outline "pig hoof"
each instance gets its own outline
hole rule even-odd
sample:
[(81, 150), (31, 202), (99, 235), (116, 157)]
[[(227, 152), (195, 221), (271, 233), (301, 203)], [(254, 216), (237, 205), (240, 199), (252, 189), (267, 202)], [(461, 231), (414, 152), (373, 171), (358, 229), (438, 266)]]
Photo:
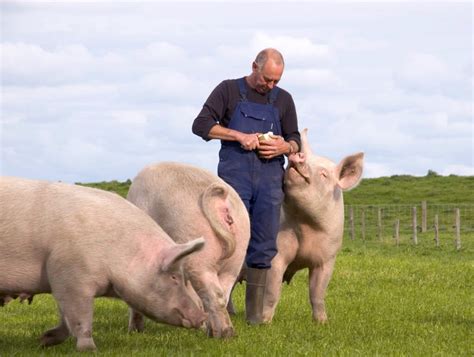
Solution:
[(142, 322), (143, 323), (134, 324), (130, 324), (128, 328), (129, 333), (136, 332), (140, 333), (144, 331), (144, 323)]
[(271, 323), (273, 318), (273, 314), (271, 313), (267, 313), (269, 312), (265, 313), (265, 311), (262, 316), (262, 324), (269, 324)]
[(320, 314), (319, 314), (315, 317), (314, 318), (315, 321), (321, 324), (323, 324), (327, 323), (328, 318), (327, 317), (326, 313), (322, 313)]
[(206, 327), (206, 333), (208, 337), (215, 337), (217, 336), (214, 336), (214, 332), (212, 328), (208, 322), (205, 327)]
[(129, 332), (143, 332), (144, 330), (144, 318), (142, 314), (132, 309), (130, 309), (130, 313), (128, 329)]
[(14, 299), (10, 296), (5, 296), (7, 297), (0, 297), (0, 306), (2, 307), (6, 305), (11, 301)]
[(42, 347), (46, 347), (56, 345), (61, 343), (67, 339), (69, 335), (69, 333), (62, 329), (57, 328), (46, 331), (43, 335), (40, 340), (40, 344)]
[(208, 322), (203, 322), (203, 323), (199, 328), (199, 330), (203, 331), (204, 333), (208, 334), (209, 331)]
[(95, 344), (92, 338), (78, 338), (76, 348), (76, 350), (80, 352), (89, 351), (96, 351), (97, 349)]

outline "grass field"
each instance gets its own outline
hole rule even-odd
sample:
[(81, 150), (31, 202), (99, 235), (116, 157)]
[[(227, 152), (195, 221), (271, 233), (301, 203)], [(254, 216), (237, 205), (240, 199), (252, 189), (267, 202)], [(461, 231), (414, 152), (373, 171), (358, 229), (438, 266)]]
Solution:
[[(474, 352), (473, 344), (474, 312), (473, 292), (474, 288), (473, 237), (469, 237), (467, 247), (458, 252), (449, 248), (438, 249), (426, 244), (393, 246), (391, 242), (353, 242), (346, 240), (337, 261), (335, 272), (328, 290), (327, 303), (329, 322), (325, 325), (319, 325), (311, 321), (311, 311), (308, 299), (306, 270), (298, 273), (290, 285), (285, 285), (275, 318), (271, 325), (252, 327), (246, 325), (243, 314), (244, 285), (238, 285), (233, 296), (239, 313), (232, 318), (239, 336), (228, 340), (208, 339), (202, 331), (171, 327), (146, 320), (146, 332), (127, 334), (127, 308), (123, 302), (106, 298), (97, 299), (95, 304), (94, 337), (101, 355), (108, 356), (130, 355), (143, 356), (161, 355), (165, 356), (295, 356), (300, 355), (323, 356), (472, 356)], [(74, 354), (74, 339), (68, 339), (64, 344), (46, 349), (39, 348), (37, 339), (43, 331), (56, 324), (56, 309), (54, 301), (48, 294), (35, 297), (32, 305), (22, 305), (15, 301), (0, 310), (0, 356), (65, 355)]]
[[(344, 194), (344, 200), (346, 205), (409, 204), (418, 204), (424, 200), (431, 204), (461, 203), (474, 204), (474, 176), (442, 176), (430, 174), (430, 175), (418, 177), (407, 175), (396, 175), (389, 177), (371, 178), (363, 179), (356, 189), (349, 191)], [(116, 181), (92, 183), (87, 183), (83, 185), (102, 189), (115, 192), (125, 197), (132, 181), (128, 180), (123, 182)]]
[(418, 177), (406, 175), (395, 175), (390, 177), (386, 177), (363, 179), (357, 188), (344, 194), (344, 200), (346, 205), (369, 204), (381, 204), (385, 205), (392, 204), (418, 204), (424, 200), (431, 204), (442, 204), (463, 203), (474, 204), (474, 176), (440, 176), (431, 174), (426, 176)]

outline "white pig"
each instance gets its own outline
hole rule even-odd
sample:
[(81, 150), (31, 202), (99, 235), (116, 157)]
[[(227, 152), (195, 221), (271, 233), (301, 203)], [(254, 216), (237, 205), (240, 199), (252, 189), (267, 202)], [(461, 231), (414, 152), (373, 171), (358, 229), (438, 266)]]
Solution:
[(343, 192), (356, 187), (361, 178), (363, 167), (363, 153), (359, 153), (345, 157), (338, 165), (327, 159), (313, 154), (309, 146), (307, 138), (307, 128), (302, 133), (302, 152), (291, 156), (284, 177), (285, 198), (282, 207), (282, 214), (280, 228), (277, 239), (278, 253), (272, 261), (272, 266), (267, 276), (263, 316), (264, 322), (270, 322), (274, 315), (275, 309), (280, 297), (282, 281), (289, 283), (293, 275), (298, 271), (305, 268), (309, 268), (309, 294), (312, 307), (312, 315), (315, 320), (324, 323), (327, 319), (324, 300), (327, 287), (333, 271), (337, 253), (342, 245), (344, 222), (344, 213)]
[(96, 350), (92, 335), (93, 302), (95, 297), (104, 296), (119, 297), (131, 306), (154, 320), (180, 326), (199, 328), (207, 317), (199, 307), (199, 299), (194, 299), (186, 285), (182, 267), (183, 258), (201, 249), (205, 241), (201, 238), (182, 244), (177, 244), (145, 213), (118, 195), (100, 190), (61, 183), (54, 183), (9, 177), (0, 177), (0, 289), (0, 296), (12, 296), (51, 293), (57, 301), (60, 313), (60, 325), (42, 334), (41, 345), (46, 346), (62, 343), (70, 334), (77, 339), (77, 351)]
[[(217, 176), (207, 171), (190, 165), (169, 162), (146, 166), (132, 182), (127, 199), (145, 211), (177, 242), (187, 242), (192, 235), (203, 236), (206, 241), (205, 248), (187, 259), (185, 267), (193, 287), (202, 300), (204, 309), (208, 314), (208, 334), (213, 337), (230, 337), (235, 333), (226, 307), (233, 286), (242, 267), (250, 236), (250, 225), (247, 210), (235, 190)], [(139, 314), (132, 312), (129, 330), (143, 330), (143, 319)]]

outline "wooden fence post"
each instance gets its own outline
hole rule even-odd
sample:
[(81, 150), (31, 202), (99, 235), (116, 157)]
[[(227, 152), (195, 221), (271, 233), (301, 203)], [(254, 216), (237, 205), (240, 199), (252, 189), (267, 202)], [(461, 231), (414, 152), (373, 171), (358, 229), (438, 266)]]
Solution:
[(354, 213), (352, 205), (350, 208), (350, 236), (351, 240), (353, 240), (355, 239), (355, 235), (354, 218)]
[(421, 203), (422, 209), (422, 222), (421, 229), (422, 233), (425, 233), (427, 230), (427, 203), (426, 201), (422, 201), (422, 205)]
[(396, 244), (398, 247), (399, 243), (399, 233), (400, 221), (398, 218), (395, 222), (395, 238)]
[(461, 248), (460, 229), (460, 210), (461, 209), (457, 208), (455, 210), (455, 224), (456, 228), (455, 241), (455, 245), (457, 250), (460, 250)]
[(417, 206), (413, 207), (413, 216), (412, 220), (413, 230), (413, 241), (415, 245), (418, 244), (417, 235), (417, 211), (416, 207)]
[(380, 208), (378, 208), (378, 236), (379, 240), (382, 240), (382, 209)]
[(365, 241), (365, 209), (362, 209), (361, 216), (361, 222), (362, 220), (361, 224), (362, 224), (361, 228), (362, 232), (361, 231), (362, 235), (362, 240)]
[(439, 247), (439, 227), (438, 214), (436, 214), (434, 220), (434, 225), (435, 239), (436, 247)]

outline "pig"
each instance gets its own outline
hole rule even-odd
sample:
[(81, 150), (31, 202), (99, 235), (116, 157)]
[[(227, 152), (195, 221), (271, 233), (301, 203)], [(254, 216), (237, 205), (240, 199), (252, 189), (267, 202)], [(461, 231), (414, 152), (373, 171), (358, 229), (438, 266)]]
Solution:
[(20, 293), (11, 296), (9, 295), (0, 295), (0, 307), (2, 307), (10, 302), (15, 299), (18, 298), (20, 303), (23, 303), (24, 301), (28, 301), (28, 305), (32, 305), (31, 304), (33, 300), (33, 295), (28, 294), (24, 293)]
[(327, 315), (325, 307), (325, 293), (333, 271), (337, 253), (342, 245), (344, 221), (343, 191), (349, 190), (357, 186), (362, 177), (364, 153), (358, 153), (346, 157), (337, 165), (328, 159), (313, 154), (308, 143), (307, 134), (307, 128), (302, 133), (302, 147), (301, 152), (290, 156), (284, 177), (284, 199), (277, 242), (278, 252), (272, 261), (265, 285), (264, 305), (262, 317), (264, 323), (269, 323), (273, 318), (280, 296), (282, 284), (285, 280), (288, 284), (296, 272), (304, 268), (309, 268), (309, 294), (312, 307), (312, 316), (314, 320), (324, 324), (327, 320)]
[[(246, 207), (234, 189), (217, 176), (203, 169), (186, 164), (167, 162), (146, 166), (132, 182), (127, 199), (149, 214), (176, 242), (187, 242), (192, 235), (203, 236), (206, 241), (205, 248), (187, 259), (185, 266), (192, 285), (201, 299), (205, 310), (208, 314), (207, 331), (209, 336), (218, 338), (234, 336), (234, 329), (226, 307), (234, 284), (242, 267), (250, 237), (250, 223)], [(130, 330), (143, 330), (143, 317), (132, 311), (129, 326)]]
[(45, 332), (41, 338), (41, 346), (48, 346), (61, 343), (71, 335), (77, 339), (76, 347), (79, 352), (97, 349), (92, 337), (93, 302), (95, 297), (106, 296), (121, 298), (130, 306), (154, 320), (180, 326), (199, 328), (207, 317), (186, 285), (182, 266), (187, 256), (191, 256), (203, 248), (205, 242), (202, 237), (183, 244), (177, 244), (145, 213), (120, 196), (106, 191), (68, 184), (0, 176), (0, 272), (0, 297), (29, 296), (42, 293), (51, 293), (57, 302), (60, 314), (60, 322), (58, 326)]

